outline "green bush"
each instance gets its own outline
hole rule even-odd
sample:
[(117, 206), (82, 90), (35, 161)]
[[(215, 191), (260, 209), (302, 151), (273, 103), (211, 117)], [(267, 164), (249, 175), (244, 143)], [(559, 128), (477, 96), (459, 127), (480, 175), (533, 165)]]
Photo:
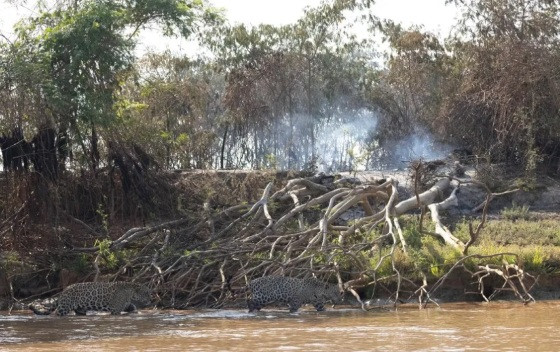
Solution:
[(518, 205), (514, 202), (511, 207), (505, 208), (501, 211), (501, 216), (506, 219), (509, 220), (513, 221), (520, 220), (527, 220), (531, 219), (531, 215), (529, 213), (529, 206), (527, 205)]

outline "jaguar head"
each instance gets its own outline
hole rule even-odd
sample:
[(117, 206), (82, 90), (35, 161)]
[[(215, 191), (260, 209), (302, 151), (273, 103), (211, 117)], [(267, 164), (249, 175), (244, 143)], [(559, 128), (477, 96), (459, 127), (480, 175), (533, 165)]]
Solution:
[(150, 289), (146, 286), (138, 284), (135, 284), (135, 287), (133, 295), (131, 300), (136, 304), (147, 305), (152, 302), (152, 290)]
[(334, 284), (326, 284), (325, 291), (326, 294), (325, 297), (326, 298), (334, 304), (341, 303), (344, 301), (344, 296), (345, 294), (343, 290), (340, 290), (339, 286)]

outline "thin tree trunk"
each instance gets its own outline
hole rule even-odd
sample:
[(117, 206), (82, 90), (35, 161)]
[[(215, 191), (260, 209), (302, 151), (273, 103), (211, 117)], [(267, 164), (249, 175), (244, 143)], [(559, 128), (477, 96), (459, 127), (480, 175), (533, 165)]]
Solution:
[[(165, 145), (166, 151), (166, 168), (169, 170), (171, 167), (171, 157), (170, 155), (171, 153), (169, 140), (168, 140)], [(166, 132), (169, 139), (171, 134), (170, 127), (170, 115), (169, 110), (167, 110), (166, 115)]]
[(224, 161), (225, 157), (224, 152), (225, 154), (225, 148), (227, 137), (229, 127), (229, 123), (226, 123), (222, 140), (221, 152), (220, 161), (220, 169), (224, 169)]
[(92, 121), (91, 126), (91, 159), (93, 170), (94, 172), (97, 168), (99, 163), (100, 157), (99, 151), (98, 148), (98, 136), (95, 127), (94, 123)]
[(254, 142), (253, 148), (254, 158), (254, 166), (257, 170), (260, 168), (258, 148), (258, 133), (255, 129), (253, 138)]
[(312, 65), (311, 58), (309, 58), (308, 62), (307, 93), (307, 104), (308, 122), (311, 144), (311, 157), (310, 161), (314, 163), (315, 155), (315, 147), (314, 124), (314, 120), (312, 112), (312, 95), (311, 91), (312, 87)]
[(88, 152), (86, 147), (84, 143), (84, 139), (83, 138), (80, 130), (75, 120), (71, 120), (71, 124), (78, 138), (79, 143), (85, 158), (90, 165), (89, 165), (91, 170), (94, 170), (94, 166), (92, 163), (91, 158), (87, 158)]

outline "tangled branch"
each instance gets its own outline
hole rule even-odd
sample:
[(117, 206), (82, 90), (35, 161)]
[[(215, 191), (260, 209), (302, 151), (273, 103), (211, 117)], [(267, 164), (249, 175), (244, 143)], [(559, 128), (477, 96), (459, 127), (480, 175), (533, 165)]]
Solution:
[[(275, 192), (273, 182), (267, 185), (258, 200), (251, 204), (241, 204), (222, 210), (213, 207), (207, 202), (197, 217), (184, 218), (129, 230), (109, 245), (110, 251), (131, 250), (135, 253), (112, 277), (127, 275), (138, 281), (149, 281), (158, 286), (164, 305), (171, 307), (203, 306), (220, 307), (226, 303), (228, 296), (226, 288), (243, 286), (250, 278), (265, 275), (314, 276), (326, 281), (336, 281), (366, 309), (359, 293), (369, 288), (385, 290), (395, 305), (402, 301), (403, 293), (408, 292), (417, 298), (421, 306), (434, 301), (433, 296), (453, 271), (459, 267), (470, 270), (465, 264), (470, 259), (489, 259), (483, 256), (467, 255), (469, 247), (477, 240), (485, 221), (491, 194), (487, 195), (481, 221), (474, 230), (470, 225), (470, 239), (466, 244), (454, 237), (439, 217), (439, 212), (457, 205), (458, 184), (448, 193), (454, 179), (446, 176), (436, 181), (432, 187), (421, 193), (416, 181), (415, 196), (399, 202), (398, 182), (391, 178), (380, 181), (352, 184), (338, 182), (324, 182), (325, 178), (319, 175), (314, 177), (294, 179)], [(464, 254), (446, 274), (430, 286), (425, 269), (414, 262), (415, 270), (420, 280), (411, 278), (399, 267), (398, 256), (410, 256), (409, 249), (399, 217), (405, 213), (417, 209), (421, 210), (420, 233), (427, 233), (421, 228), (425, 211), (429, 210), (436, 226), (435, 235), (448, 245), (461, 250)], [(510, 263), (501, 267), (481, 262), (477, 270), (470, 272), (482, 288), (489, 275), (500, 277), (505, 281), (501, 291), (509, 289), (525, 302), (533, 299), (524, 283), (528, 275), (516, 264)], [(73, 248), (73, 251), (96, 253), (96, 276), (103, 254), (98, 247)], [(355, 215), (348, 221), (348, 212)]]

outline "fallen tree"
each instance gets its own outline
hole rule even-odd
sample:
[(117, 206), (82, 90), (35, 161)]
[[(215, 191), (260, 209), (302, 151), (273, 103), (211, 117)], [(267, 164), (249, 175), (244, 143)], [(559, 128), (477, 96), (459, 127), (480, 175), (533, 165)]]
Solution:
[[(433, 297), (452, 272), (460, 268), (471, 275), (484, 299), (492, 299), (498, 291), (510, 290), (525, 303), (533, 300), (526, 281), (532, 279), (507, 252), (489, 256), (469, 255), (468, 251), (482, 230), (493, 195), (488, 189), (480, 221), (477, 226), (470, 226), (470, 238), (465, 242), (456, 238), (440, 219), (440, 212), (456, 205), (458, 191), (462, 184), (474, 182), (443, 175), (426, 191), (419, 192), (418, 181), (414, 197), (399, 201), (398, 182), (391, 178), (366, 182), (344, 179), (336, 181), (331, 176), (317, 175), (312, 177), (292, 179), (275, 192), (273, 183), (267, 184), (257, 202), (240, 204), (221, 209), (206, 202), (197, 215), (131, 229), (118, 238), (88, 247), (71, 249), (70, 253), (92, 255), (95, 279), (113, 280), (124, 279), (147, 282), (158, 290), (163, 306), (179, 308), (194, 306), (221, 307), (228, 301), (228, 287), (240, 287), (253, 277), (265, 275), (312, 276), (337, 283), (361, 302), (365, 292), (372, 296), (381, 292), (395, 305), (415, 297), (422, 306), (434, 301)], [(401, 224), (403, 215), (412, 211), (419, 212), (419, 233), (434, 237), (457, 252), (456, 263), (447, 263), (448, 271), (438, 278), (430, 278), (430, 267), (415, 259), (416, 250), (409, 246)], [(114, 253), (127, 253), (126, 263), (115, 270), (108, 270), (105, 265)], [(488, 296), (484, 284), (498, 278), (503, 280), (503, 286)], [(431, 213), (434, 231), (423, 229), (426, 211)], [(353, 210), (360, 214), (348, 222), (343, 215)], [(502, 266), (494, 264), (497, 257), (506, 260)], [(421, 168), (416, 168), (415, 180), (419, 180)]]

